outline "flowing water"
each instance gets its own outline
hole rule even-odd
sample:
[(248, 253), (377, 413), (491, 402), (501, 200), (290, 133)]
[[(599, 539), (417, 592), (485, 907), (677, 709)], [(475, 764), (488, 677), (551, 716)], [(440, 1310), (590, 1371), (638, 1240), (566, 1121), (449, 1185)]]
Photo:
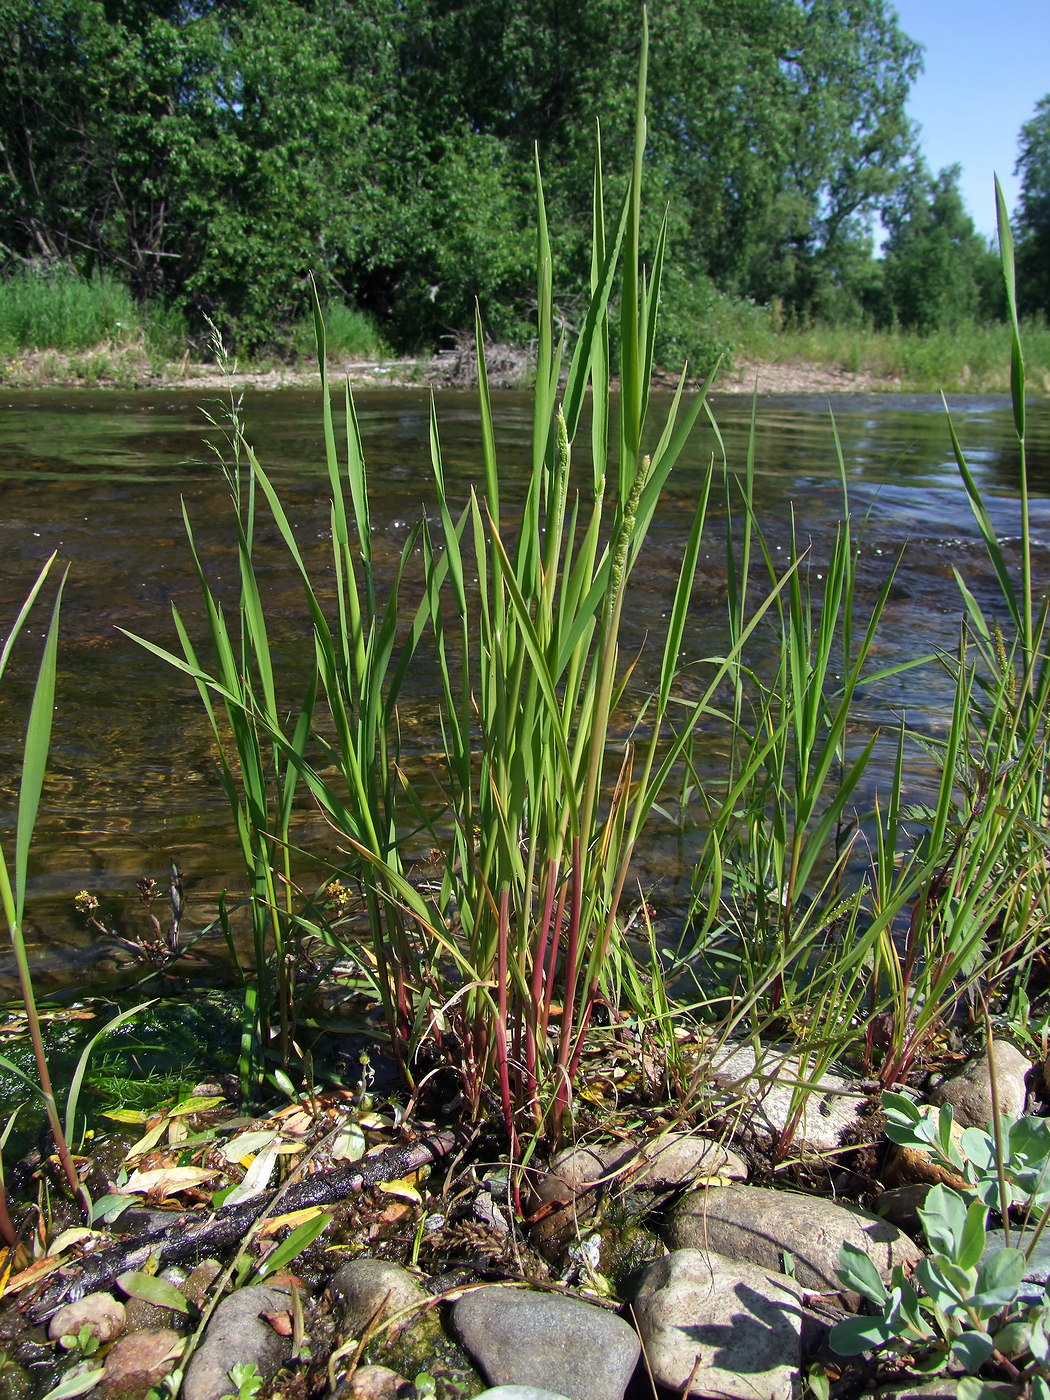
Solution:
[[(4, 393), (0, 400), (0, 635), (8, 628), (40, 563), (55, 549), (70, 571), (62, 618), (59, 686), (51, 765), (34, 848), (28, 927), (35, 967), (43, 980), (84, 981), (101, 952), (72, 910), (75, 892), (90, 888), (116, 922), (141, 927), (134, 883), (143, 876), (163, 877), (173, 857), (186, 873), (189, 925), (212, 918), (220, 890), (241, 890), (238, 856), (199, 699), (192, 685), (123, 636), (120, 627), (172, 646), (171, 600), (197, 617), (196, 590), (181, 517), (183, 500), (216, 589), (234, 591), (236, 566), (226, 486), (208, 442), (221, 440), (204, 413), (217, 407), (205, 394), (53, 390)], [(847, 472), (851, 508), (862, 536), (862, 603), (869, 602), (903, 551), (877, 648), (879, 666), (956, 645), (961, 608), (953, 567), (984, 601), (994, 598), (994, 582), (955, 467), (943, 407), (934, 398), (842, 397), (832, 405)], [(790, 557), (792, 525), (815, 584), (843, 507), (833, 429), (826, 397), (766, 398), (758, 406), (756, 503), (775, 557)], [(422, 391), (383, 390), (360, 393), (357, 406), (374, 489), (373, 523), (380, 569), (396, 561), (408, 532), (429, 502), (428, 398)], [(245, 397), (248, 436), (282, 493), (305, 548), (323, 547), (328, 528), (327, 486), (315, 393), (286, 391)], [(704, 426), (676, 471), (630, 591), (629, 644), (641, 646), (669, 608), (680, 549), (717, 438)], [(954, 422), (1000, 538), (1016, 542), (1019, 526), (1017, 455), (1009, 406), (997, 398), (953, 402)], [(856, 709), (859, 732), (906, 714), (913, 726), (935, 732), (943, 723), (950, 690), (942, 672), (930, 666), (866, 688)], [(34, 661), (32, 645), (22, 639), (0, 693), (0, 829), (10, 852), (18, 767)], [(298, 588), (271, 531), (263, 531), (268, 600), (286, 676), (310, 658)], [(723, 634), (725, 570), (719, 506), (713, 513), (685, 650), (692, 659), (718, 652)], [(1034, 571), (1041, 585), (1050, 580), (1050, 402), (1031, 406), (1028, 439)], [(444, 455), (452, 488), (464, 497), (480, 471), (481, 443), (473, 396), (449, 391), (437, 398)], [(497, 428), (509, 510), (523, 486), (531, 423), (526, 395), (496, 395)], [(672, 898), (688, 884), (689, 837), (655, 829), (639, 868), (643, 879)], [(423, 754), (435, 738), (428, 726), (431, 668), (419, 666), (402, 716), (407, 750)], [(715, 399), (714, 406), (732, 469), (743, 467), (750, 408), (744, 399)], [(317, 817), (305, 809), (295, 837), (316, 850), (330, 851), (332, 842)], [(10, 961), (0, 955), (0, 995), (12, 986)], [(38, 643), (47, 619), (42, 607), (29, 632)]]

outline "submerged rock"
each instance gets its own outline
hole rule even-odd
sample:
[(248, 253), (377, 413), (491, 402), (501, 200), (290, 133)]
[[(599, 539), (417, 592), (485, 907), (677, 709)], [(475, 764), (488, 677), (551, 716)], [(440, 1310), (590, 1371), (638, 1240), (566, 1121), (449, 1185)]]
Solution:
[(624, 1320), (606, 1309), (558, 1294), (539, 1293), (495, 1284), (464, 1295), (453, 1307), (453, 1326), (491, 1386), (532, 1385), (575, 1400), (621, 1400), (640, 1354), (638, 1336)]
[(129, 1334), (118, 1340), (106, 1357), (102, 1384), (104, 1393), (118, 1388), (123, 1398), (140, 1391), (143, 1396), (172, 1369), (186, 1340), (171, 1328), (147, 1328)]
[(654, 1380), (678, 1394), (748, 1400), (791, 1400), (801, 1364), (802, 1309), (797, 1284), (743, 1261), (729, 1259), (711, 1250), (680, 1249), (648, 1266), (634, 1301), (634, 1314)]
[(775, 1274), (782, 1273), (789, 1255), (797, 1283), (822, 1293), (841, 1290), (836, 1271), (843, 1241), (863, 1249), (883, 1274), (896, 1264), (915, 1264), (924, 1256), (917, 1245), (893, 1225), (861, 1208), (795, 1192), (743, 1185), (693, 1192), (674, 1207), (661, 1234), (670, 1249), (709, 1249), (734, 1260), (745, 1260)]

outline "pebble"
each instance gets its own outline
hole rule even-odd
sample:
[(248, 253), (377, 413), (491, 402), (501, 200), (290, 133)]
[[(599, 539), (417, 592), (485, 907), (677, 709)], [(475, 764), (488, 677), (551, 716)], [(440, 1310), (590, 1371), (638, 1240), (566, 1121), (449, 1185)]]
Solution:
[(951, 1104), (955, 1121), (964, 1127), (988, 1128), (993, 1118), (990, 1078), (994, 1072), (999, 1112), (1016, 1118), (1024, 1113), (1027, 1092), (1025, 1080), (1031, 1066), (1028, 1057), (1007, 1041), (995, 1041), (990, 1055), (986, 1053), (971, 1060), (959, 1074), (943, 1081), (928, 1093), (928, 1101), (935, 1105)]
[(77, 1336), (85, 1325), (102, 1345), (112, 1340), (124, 1330), (126, 1323), (126, 1311), (124, 1305), (108, 1293), (95, 1292), (58, 1309), (51, 1318), (48, 1325), (48, 1339), (58, 1342), (65, 1335)]
[(232, 1365), (254, 1363), (264, 1380), (270, 1380), (291, 1353), (291, 1339), (280, 1335), (261, 1314), (288, 1311), (291, 1302), (289, 1289), (272, 1284), (255, 1284), (230, 1294), (218, 1304), (208, 1324), (202, 1341), (189, 1362), (180, 1394), (180, 1400), (218, 1400), (236, 1390), (231, 1385), (229, 1372)]
[(171, 1328), (156, 1328), (132, 1332), (117, 1341), (106, 1357), (103, 1380), (103, 1387), (122, 1386), (121, 1395), (125, 1394), (134, 1380), (144, 1393), (155, 1385), (172, 1369), (182, 1350), (185, 1340)]
[(404, 1400), (408, 1397), (415, 1397), (417, 1392), (414, 1385), (394, 1370), (382, 1365), (365, 1365), (357, 1369), (347, 1388), (337, 1391), (342, 1400)]
[(342, 1306), (342, 1328), (349, 1335), (359, 1336), (374, 1318), (388, 1318), (400, 1312), (406, 1315), (399, 1320), (401, 1329), (411, 1326), (430, 1297), (407, 1270), (394, 1263), (369, 1257), (361, 1257), (344, 1264), (331, 1279), (328, 1288)]
[(733, 1400), (791, 1400), (801, 1365), (802, 1310), (797, 1284), (743, 1261), (728, 1259), (712, 1250), (680, 1249), (650, 1265), (643, 1276), (633, 1306), (647, 1361), (656, 1382), (680, 1395), (718, 1396)]
[(506, 1385), (488, 1389), (476, 1396), (474, 1400), (569, 1400), (568, 1397), (558, 1395), (553, 1392), (529, 1386)]
[(860, 1208), (801, 1193), (743, 1185), (693, 1192), (674, 1207), (661, 1234), (669, 1249), (709, 1249), (736, 1260), (745, 1260), (775, 1274), (783, 1272), (787, 1255), (792, 1257), (795, 1280), (805, 1288), (832, 1293), (841, 1287), (836, 1274), (842, 1242), (847, 1241), (864, 1250), (883, 1274), (896, 1264), (917, 1264), (924, 1254), (914, 1242), (888, 1222)]
[(574, 1400), (621, 1400), (638, 1360), (640, 1349), (636, 1332), (612, 1311), (565, 1296), (492, 1284), (463, 1295), (453, 1306), (453, 1326), (491, 1387), (528, 1384)]

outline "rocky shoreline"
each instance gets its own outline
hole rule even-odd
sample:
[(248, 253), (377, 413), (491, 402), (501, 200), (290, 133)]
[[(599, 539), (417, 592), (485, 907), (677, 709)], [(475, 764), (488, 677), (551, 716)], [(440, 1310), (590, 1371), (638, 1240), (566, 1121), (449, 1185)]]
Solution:
[[(7, 1396), (36, 1395), (30, 1376), (55, 1344), (74, 1353), (62, 1377), (100, 1400), (152, 1400), (196, 1334), (179, 1392), (181, 1400), (277, 1400), (454, 1400), (636, 1400), (687, 1395), (732, 1400), (793, 1400), (814, 1371), (832, 1380), (831, 1396), (956, 1396), (958, 1376), (943, 1374), (923, 1390), (904, 1361), (836, 1357), (828, 1344), (829, 1330), (861, 1304), (836, 1273), (844, 1241), (866, 1256), (883, 1279), (896, 1267), (910, 1274), (925, 1257), (916, 1209), (941, 1176), (933, 1161), (886, 1145), (875, 1086), (833, 1069), (812, 1084), (797, 1050), (728, 1045), (714, 1052), (710, 1096), (699, 1128), (663, 1121), (640, 1133), (591, 1136), (530, 1170), (519, 1196), (493, 1142), (457, 1129), (392, 1128), (381, 1113), (356, 1114), (381, 1140), (350, 1167), (318, 1152), (356, 1116), (345, 1102), (260, 1123), (203, 1110), (183, 1122), (214, 1144), (199, 1154), (201, 1168), (179, 1168), (162, 1148), (129, 1153), (137, 1173), (151, 1176), (144, 1205), (104, 1231), (70, 1230), (53, 1242), (50, 1254), (9, 1279), (0, 1320), (0, 1348), (8, 1351)], [(212, 1162), (251, 1162), (265, 1151), (302, 1147), (334, 1118), (337, 1127), (304, 1153), (319, 1170), (275, 1191), (241, 1228), (243, 1247), (169, 1266), (159, 1241), (206, 1233), (209, 1210), (165, 1211), (158, 1178), (167, 1170), (171, 1199), (186, 1199), (181, 1171), (216, 1177)], [(1047, 1112), (1044, 1071), (1004, 1041), (926, 1092), (928, 1102), (952, 1105), (956, 1125), (988, 1123), (994, 1099), (1000, 1113)], [(307, 1200), (332, 1206), (315, 1241), (284, 1266), (267, 1269), (277, 1239), (304, 1219)], [(115, 1239), (128, 1228), (137, 1251), (106, 1286), (88, 1285)], [(126, 1179), (93, 1181), (92, 1193), (130, 1191)], [(1045, 1267), (1025, 1275), (1044, 1282)]]
[[(319, 376), (315, 366), (301, 362), (223, 374), (212, 364), (187, 359), (158, 367), (140, 356), (117, 350), (96, 356), (91, 373), (85, 371), (87, 357), (28, 351), (0, 366), (0, 385), (15, 388), (113, 387), (163, 390), (278, 390), (319, 388)], [(718, 374), (716, 392), (726, 394), (802, 394), (900, 392), (901, 382), (811, 361), (763, 362), (742, 359)], [(348, 377), (353, 388), (396, 387), (469, 387), (473, 382), (473, 350), (469, 347), (431, 357), (368, 361), (332, 360), (329, 371), (333, 381)], [(527, 354), (512, 347), (497, 346), (491, 351), (489, 376), (491, 387), (518, 388), (528, 379)], [(671, 389), (676, 380), (665, 374), (658, 379)]]

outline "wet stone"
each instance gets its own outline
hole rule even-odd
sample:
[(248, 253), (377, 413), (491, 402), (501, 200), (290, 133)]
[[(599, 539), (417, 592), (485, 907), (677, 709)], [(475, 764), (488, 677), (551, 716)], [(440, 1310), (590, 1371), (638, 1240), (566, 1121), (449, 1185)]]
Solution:
[(154, 1328), (130, 1333), (117, 1341), (106, 1357), (103, 1380), (103, 1392), (120, 1387), (121, 1396), (129, 1395), (133, 1383), (144, 1394), (174, 1367), (184, 1345), (184, 1339), (170, 1328)]
[(366, 1365), (358, 1368), (347, 1388), (338, 1387), (338, 1394), (342, 1400), (406, 1400), (417, 1395), (414, 1385), (396, 1371), (382, 1365)]
[(98, 1292), (90, 1294), (57, 1310), (48, 1323), (48, 1337), (56, 1342), (66, 1335), (77, 1336), (85, 1325), (101, 1345), (109, 1342), (124, 1330), (126, 1322), (126, 1311), (124, 1305), (108, 1293)]
[(327, 1287), (343, 1308), (342, 1326), (348, 1334), (357, 1335), (376, 1317), (388, 1318), (403, 1313), (400, 1323), (401, 1328), (410, 1326), (430, 1298), (407, 1270), (394, 1263), (365, 1256), (341, 1266)]

